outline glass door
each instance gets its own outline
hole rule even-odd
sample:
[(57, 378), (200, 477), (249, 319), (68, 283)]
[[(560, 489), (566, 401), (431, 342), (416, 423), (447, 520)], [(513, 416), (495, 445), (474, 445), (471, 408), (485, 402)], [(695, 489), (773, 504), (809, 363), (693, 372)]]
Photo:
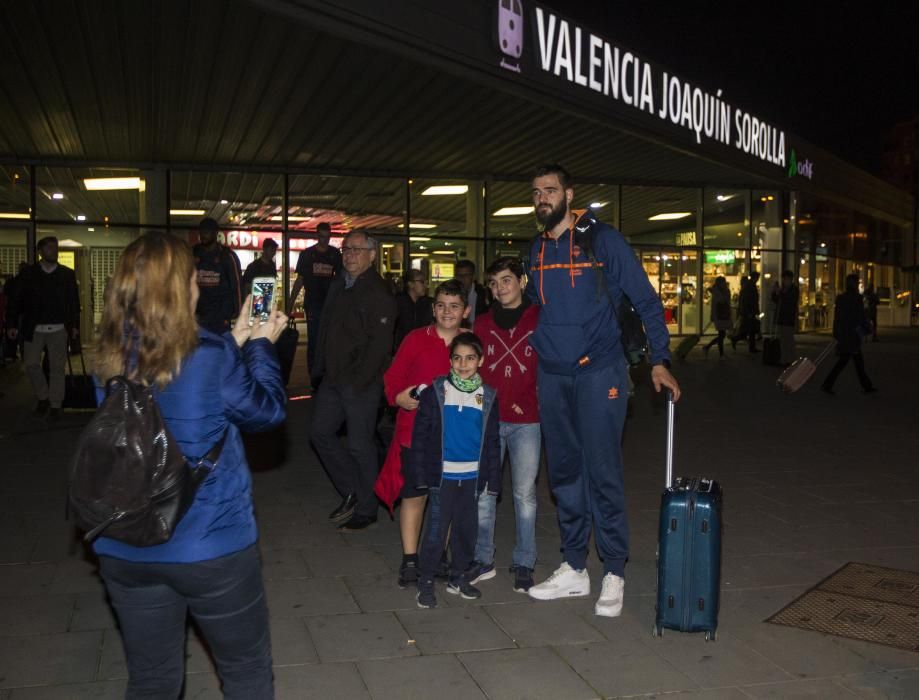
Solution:
[[(680, 311), (680, 333), (685, 334), (701, 334), (700, 322), (700, 306), (704, 291), (700, 283), (699, 266), (699, 251), (683, 249), (680, 256), (680, 282), (679, 289)], [(702, 327), (706, 324), (703, 318)]]

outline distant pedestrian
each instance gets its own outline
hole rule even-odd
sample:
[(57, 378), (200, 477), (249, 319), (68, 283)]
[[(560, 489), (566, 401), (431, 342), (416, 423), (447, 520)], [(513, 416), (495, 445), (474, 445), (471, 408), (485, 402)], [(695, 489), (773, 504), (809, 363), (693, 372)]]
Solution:
[(404, 291), (396, 295), (397, 318), (395, 323), (394, 342), (394, 349), (398, 350), (404, 338), (413, 330), (426, 327), (434, 321), (433, 309), (434, 299), (427, 294), (427, 284), (424, 271), (411, 269), (406, 275)]
[(341, 272), (343, 263), (342, 254), (338, 249), (330, 245), (331, 227), (326, 221), (317, 225), (316, 234), (319, 242), (305, 250), (299, 255), (296, 267), (297, 276), (287, 306), (287, 315), (291, 315), (293, 306), (301, 289), (305, 292), (304, 304), (307, 326), (307, 356), (309, 373), (313, 374), (319, 342), (319, 335), (322, 322), (321, 315), (333, 281)]
[(824, 381), (821, 388), (826, 394), (834, 395), (833, 386), (838, 376), (851, 359), (854, 364), (864, 393), (872, 393), (878, 390), (873, 385), (865, 370), (863, 356), (861, 350), (861, 341), (870, 331), (862, 296), (858, 291), (859, 279), (858, 274), (849, 274), (846, 278), (846, 290), (836, 297), (833, 330), (833, 335), (837, 342), (836, 349), (838, 360)]
[(759, 272), (753, 271), (748, 278), (744, 277), (741, 281), (741, 288), (738, 301), (739, 307), (740, 325), (737, 334), (731, 337), (732, 347), (735, 351), (739, 340), (746, 339), (748, 343), (749, 351), (754, 353), (759, 351), (756, 347), (756, 341), (759, 330), (759, 293), (757, 287)]
[(730, 303), (730, 290), (724, 276), (718, 276), (709, 291), (711, 295), (710, 314), (710, 320), (718, 335), (702, 348), (706, 356), (713, 345), (717, 344), (719, 351), (719, 357), (723, 359), (725, 355), (724, 350), (724, 342), (727, 332), (731, 330), (733, 326)]
[(197, 272), (197, 282), (200, 294), (196, 310), (196, 315), (199, 325), (215, 333), (222, 333), (231, 329), (231, 321), (239, 315), (242, 300), (241, 289), (241, 267), (237, 255), (218, 241), (218, 223), (212, 218), (201, 219), (198, 229), (199, 241), (193, 248)]
[(475, 334), (466, 332), (456, 336), (450, 344), (450, 375), (436, 378), (431, 386), (421, 393), (412, 435), (412, 447), (408, 453), (407, 478), (413, 487), (429, 491), (431, 503), (420, 555), (417, 601), (420, 608), (432, 608), (438, 605), (434, 589), (434, 575), (448, 539), (452, 556), (447, 592), (468, 599), (478, 599), (482, 593), (469, 582), (468, 571), (473, 559), (478, 527), (477, 500), (483, 492), (497, 496), (501, 487), (499, 412), (495, 389), (484, 384), (478, 371), (484, 360), (482, 343)]
[[(25, 269), (8, 309), (7, 335), (10, 340), (17, 341), (21, 329), (24, 340), (24, 358), (25, 368), (38, 401), (34, 415), (42, 417), (48, 414), (51, 419), (59, 419), (65, 392), (65, 367), (69, 341), (79, 340), (80, 306), (76, 277), (72, 270), (58, 263), (58, 238), (49, 235), (38, 242), (39, 262)], [(42, 367), (42, 352), (47, 354), (49, 375), (47, 380)]]
[(798, 318), (799, 290), (794, 281), (794, 273), (790, 270), (784, 270), (781, 277), (781, 286), (772, 291), (772, 300), (776, 307), (776, 326), (780, 342), (781, 354), (780, 361), (782, 365), (789, 365), (797, 359), (797, 354), (794, 334)]
[(242, 293), (243, 299), (250, 293), (253, 280), (257, 277), (269, 277), (276, 280), (277, 270), (274, 260), (278, 248), (278, 244), (274, 239), (268, 238), (263, 242), (261, 255), (248, 265), (242, 278), (243, 288)]
[(486, 312), (491, 304), (491, 298), (487, 289), (476, 280), (476, 268), (475, 263), (467, 259), (457, 261), (455, 268), (455, 276), (461, 283), (466, 292), (468, 304), (470, 311), (466, 320), (467, 324), (471, 329), (478, 314)]
[(877, 313), (880, 299), (873, 285), (868, 285), (864, 294), (867, 315), (867, 319), (871, 325), (871, 337), (873, 342), (878, 342), (877, 325)]

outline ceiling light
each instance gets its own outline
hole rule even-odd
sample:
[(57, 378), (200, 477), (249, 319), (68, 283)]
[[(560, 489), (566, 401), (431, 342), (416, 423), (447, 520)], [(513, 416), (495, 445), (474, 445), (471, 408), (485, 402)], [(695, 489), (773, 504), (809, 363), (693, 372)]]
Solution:
[(412, 252), (411, 257), (416, 258), (428, 257), (431, 256), (427, 253), (413, 253)]
[[(298, 222), (309, 221), (314, 218), (310, 216), (288, 216), (288, 222)], [(269, 220), (275, 222), (279, 222), (283, 221), (283, 217), (280, 215), (271, 216)]]
[(30, 219), (30, 214), (26, 213), (6, 212), (0, 212), (0, 219)]
[(720, 195), (716, 195), (716, 197), (717, 201), (722, 202), (726, 201), (734, 197), (736, 195), (732, 194), (718, 194)]
[(415, 242), (426, 242), (431, 240), (430, 237), (429, 237), (410, 236), (410, 241)]
[(434, 249), (433, 254), (438, 255), (454, 255), (454, 251), (450, 250), (435, 250)]
[(454, 195), (466, 194), (468, 190), (468, 185), (441, 185), (437, 186), (430, 186), (420, 193), (423, 196)]
[(79, 221), (84, 221), (86, 220), (86, 216), (81, 214), (76, 216), (76, 220)]
[(52, 200), (62, 200), (64, 197), (63, 193), (56, 192), (51, 195)]
[(138, 177), (117, 177), (115, 178), (84, 178), (83, 182), (86, 189), (91, 191), (102, 190), (139, 190), (143, 189), (143, 185), (142, 180)]
[(224, 199), (221, 199), (220, 202), (221, 205), (226, 205), (228, 204), (228, 200)]
[(89, 232), (93, 232), (96, 230), (92, 227), (88, 227), (87, 230)]
[(390, 249), (394, 247), (395, 245), (396, 244), (387, 243), (381, 245), (381, 248), (386, 249)]
[(533, 206), (510, 206), (501, 208), (494, 212), (492, 216), (518, 216), (531, 213), (535, 210)]
[[(410, 223), (410, 229), (432, 229), (436, 228), (437, 224), (423, 223)], [(404, 229), (404, 223), (402, 224), (398, 224), (397, 228)]]
[(607, 205), (609, 203), (607, 202), (594, 202), (589, 205), (591, 209), (598, 209), (603, 207)]
[(71, 239), (64, 239), (59, 241), (58, 245), (62, 248), (68, 248), (83, 247), (83, 244), (75, 240)]
[(675, 220), (692, 216), (692, 212), (669, 212), (655, 215), (648, 218), (649, 221)]
[(206, 213), (204, 209), (170, 209), (170, 215), (175, 216), (202, 216)]

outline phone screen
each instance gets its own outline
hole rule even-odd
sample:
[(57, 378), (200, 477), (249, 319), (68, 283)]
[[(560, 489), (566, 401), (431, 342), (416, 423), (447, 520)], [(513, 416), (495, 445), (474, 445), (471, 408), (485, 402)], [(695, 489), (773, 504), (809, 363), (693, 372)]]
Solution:
[(275, 280), (267, 278), (256, 278), (252, 284), (252, 307), (250, 317), (252, 321), (266, 322), (269, 317), (272, 309), (273, 298), (275, 286)]

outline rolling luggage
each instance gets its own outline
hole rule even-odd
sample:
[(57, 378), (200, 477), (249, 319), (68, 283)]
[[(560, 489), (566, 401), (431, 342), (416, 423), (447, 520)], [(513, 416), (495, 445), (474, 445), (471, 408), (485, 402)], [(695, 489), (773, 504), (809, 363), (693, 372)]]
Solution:
[(763, 345), (762, 360), (764, 365), (777, 366), (781, 365), (781, 348), (780, 339), (774, 335), (763, 339)]
[(79, 354), (82, 374), (75, 374), (73, 370), (70, 353), (67, 353), (67, 365), (68, 371), (65, 377), (65, 394), (62, 404), (62, 408), (79, 409), (97, 409), (96, 389), (93, 377), (87, 373), (82, 352)]
[(782, 373), (777, 381), (777, 385), (786, 393), (792, 393), (797, 391), (812, 377), (820, 363), (828, 356), (835, 347), (836, 341), (832, 339), (814, 360), (804, 357), (800, 357), (789, 367)]
[(299, 338), (299, 332), (296, 328), (293, 319), (288, 323), (288, 327), (282, 332), (275, 345), (281, 370), (285, 387), (289, 382)]
[(673, 395), (667, 391), (667, 429), (666, 488), (662, 496), (659, 529), (656, 617), (652, 631), (653, 636), (662, 636), (664, 628), (688, 632), (704, 632), (706, 641), (716, 639), (720, 588), (722, 491), (717, 481), (701, 478), (672, 478), (674, 415)]

